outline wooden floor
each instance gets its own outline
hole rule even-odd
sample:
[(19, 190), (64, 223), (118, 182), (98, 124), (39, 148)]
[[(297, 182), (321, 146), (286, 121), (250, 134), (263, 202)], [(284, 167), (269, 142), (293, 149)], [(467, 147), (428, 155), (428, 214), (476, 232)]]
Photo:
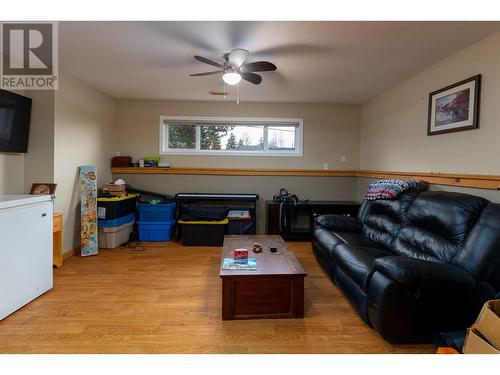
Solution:
[(62, 268), (54, 271), (55, 288), (0, 322), (0, 353), (433, 353), (433, 346), (392, 346), (382, 339), (359, 318), (346, 299), (320, 268), (311, 252), (310, 243), (289, 243), (289, 247), (293, 250), (309, 275), (305, 281), (305, 319), (221, 321), (221, 282), (218, 276), (221, 248), (206, 248), (184, 247), (176, 243), (146, 244), (146, 251), (137, 252), (127, 249), (101, 250), (98, 256), (86, 258), (74, 256), (67, 260)]

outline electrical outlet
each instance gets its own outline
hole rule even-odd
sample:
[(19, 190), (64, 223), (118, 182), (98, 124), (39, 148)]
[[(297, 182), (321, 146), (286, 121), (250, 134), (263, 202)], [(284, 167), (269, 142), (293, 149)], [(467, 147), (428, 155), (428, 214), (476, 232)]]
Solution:
[(346, 161), (346, 155), (342, 154), (344, 155), (341, 155), (340, 160), (341, 163), (345, 163)]
[(323, 163), (323, 168), (324, 170), (328, 170), (329, 168), (329, 164), (326, 162)]

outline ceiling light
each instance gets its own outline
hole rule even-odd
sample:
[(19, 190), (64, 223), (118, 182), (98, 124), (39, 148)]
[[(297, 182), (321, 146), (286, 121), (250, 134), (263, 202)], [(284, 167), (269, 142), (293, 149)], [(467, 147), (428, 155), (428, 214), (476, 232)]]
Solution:
[(239, 83), (241, 79), (241, 75), (239, 73), (230, 71), (232, 72), (228, 72), (224, 73), (223, 78), (224, 82), (229, 85), (235, 85)]

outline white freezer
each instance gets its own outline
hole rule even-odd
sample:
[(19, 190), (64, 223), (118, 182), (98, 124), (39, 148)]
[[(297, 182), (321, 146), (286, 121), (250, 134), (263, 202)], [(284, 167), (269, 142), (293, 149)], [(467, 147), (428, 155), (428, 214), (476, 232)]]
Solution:
[(9, 195), (0, 195), (0, 321), (4, 318), (47, 291), (53, 287), (53, 274), (52, 263), (53, 249), (52, 245), (53, 237), (53, 200), (51, 196)]

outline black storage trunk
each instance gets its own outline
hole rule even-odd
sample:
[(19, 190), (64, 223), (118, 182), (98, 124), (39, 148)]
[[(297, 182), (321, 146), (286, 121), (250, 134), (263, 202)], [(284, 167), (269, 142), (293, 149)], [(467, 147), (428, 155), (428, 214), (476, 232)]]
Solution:
[(117, 219), (135, 212), (136, 210), (136, 204), (137, 196), (134, 194), (130, 194), (125, 197), (119, 198), (97, 198), (98, 212), (98, 218), (101, 219), (110, 220)]
[[(231, 232), (236, 233), (244, 232), (249, 234), (255, 234), (257, 215), (257, 201), (259, 198), (258, 194), (234, 193), (176, 193), (177, 205), (176, 219), (199, 220), (221, 220), (227, 217), (227, 211), (234, 210), (244, 210), (249, 212), (253, 224), (248, 230), (246, 225), (234, 224), (230, 222), (228, 226), (227, 233)], [(250, 233), (246, 230), (252, 231)]]
[(229, 219), (227, 234), (230, 235), (250, 235), (255, 233), (254, 222), (252, 221), (230, 220)]
[(179, 223), (182, 239), (183, 246), (222, 246), (227, 227), (227, 220), (207, 224), (206, 222), (184, 222), (180, 219)]

